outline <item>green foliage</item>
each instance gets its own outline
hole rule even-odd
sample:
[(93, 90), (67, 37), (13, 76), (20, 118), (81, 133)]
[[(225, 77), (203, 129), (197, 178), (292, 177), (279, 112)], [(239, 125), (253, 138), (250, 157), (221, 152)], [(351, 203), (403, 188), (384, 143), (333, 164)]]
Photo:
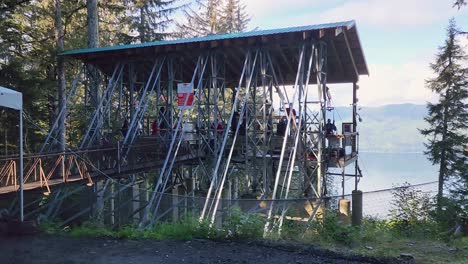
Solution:
[[(323, 216), (318, 221), (312, 222), (308, 228), (301, 222), (286, 220), (283, 226), (281, 237), (270, 237), (266, 239), (280, 239), (293, 240), (303, 243), (309, 243), (340, 251), (344, 249), (345, 254), (361, 254), (379, 257), (396, 257), (402, 252), (410, 253), (423, 263), (439, 263), (451, 259), (450, 263), (463, 263), (464, 255), (468, 246), (468, 240), (465, 236), (445, 242), (438, 241), (436, 237), (428, 236), (427, 230), (417, 229), (413, 232), (403, 234), (393, 224), (391, 220), (381, 220), (373, 218), (364, 218), (362, 226), (354, 227), (339, 221), (335, 211), (325, 211)], [(208, 221), (199, 222), (197, 218), (188, 216), (174, 223), (159, 223), (150, 230), (142, 230), (131, 226), (123, 227), (117, 230), (111, 230), (94, 223), (86, 223), (81, 226), (59, 229), (52, 223), (44, 223), (40, 226), (43, 231), (50, 234), (59, 234), (65, 232), (74, 237), (109, 237), (117, 239), (147, 239), (162, 240), (166, 239), (189, 240), (196, 238), (200, 238), (220, 240), (225, 239), (257, 239), (261, 238), (264, 222), (258, 215), (243, 214), (239, 208), (234, 208), (231, 215), (226, 218), (225, 224), (222, 229), (211, 228)], [(455, 248), (457, 253), (450, 252), (450, 248)], [(427, 228), (437, 228), (433, 225), (427, 225)]]
[(59, 232), (59, 230), (57, 227), (56, 223), (52, 222), (51, 222), (45, 221), (47, 222), (42, 222), (39, 226), (38, 224), (38, 229), (42, 232), (46, 234), (55, 234)]
[(390, 212), (390, 221), (389, 223), (390, 227), (396, 231), (406, 235), (411, 235), (425, 229), (431, 223), (429, 215), (430, 210), (434, 207), (431, 201), (430, 195), (419, 190), (417, 190), (408, 183), (404, 183), (402, 186), (394, 188), (392, 191), (393, 198), (392, 203), (394, 207)]
[(238, 239), (258, 239), (262, 237), (263, 233), (263, 227), (265, 222), (258, 215), (254, 214), (249, 214), (243, 213), (239, 207), (235, 207), (230, 210), (228, 219), (227, 219), (225, 228), (227, 233), (227, 237)]
[(70, 230), (69, 235), (73, 237), (115, 237), (115, 233), (108, 229), (103, 227), (101, 227), (92, 223), (84, 223), (84, 224), (78, 227), (72, 227)]
[[(427, 81), (427, 87), (433, 92), (437, 93), (439, 97), (438, 103), (428, 103), (429, 114), (425, 119), (429, 126), (429, 128), (421, 130), (422, 134), (427, 137), (428, 141), (426, 145), (427, 150), (425, 153), (432, 162), (439, 165), (439, 185), (438, 202), (440, 203), (444, 193), (443, 191), (447, 181), (452, 180), (455, 182), (465, 182), (460, 189), (456, 187), (451, 190), (457, 193), (463, 193), (468, 185), (468, 156), (466, 152), (468, 145), (468, 105), (467, 101), (468, 97), (468, 72), (466, 66), (466, 54), (457, 40), (459, 32), (454, 20), (451, 20), (447, 29), (447, 38), (443, 46), (439, 47), (435, 62), (430, 65), (436, 76)], [(466, 196), (461, 195), (462, 201), (467, 200)]]
[(359, 231), (359, 243), (366, 244), (371, 244), (377, 241), (390, 241), (393, 237), (393, 233), (389, 227), (388, 221), (382, 220), (376, 218), (368, 217), (363, 219), (362, 225)]
[(291, 240), (297, 240), (302, 237), (303, 233), (305, 230), (305, 225), (296, 221), (289, 220), (285, 219), (283, 223), (282, 229), (281, 232), (281, 237), (282, 239)]
[(358, 237), (359, 233), (357, 228), (340, 222), (337, 215), (335, 211), (326, 211), (323, 215), (322, 219), (311, 223), (308, 231), (304, 237), (306, 240), (311, 239), (312, 241), (316, 239), (320, 239), (323, 243), (337, 243), (345, 245), (350, 245), (354, 244), (358, 241)]
[[(150, 239), (161, 240), (165, 239), (190, 240), (194, 238), (219, 239), (224, 237), (224, 232), (211, 228), (207, 222), (200, 223), (198, 219), (188, 216), (174, 223), (159, 223), (149, 230), (142, 230), (133, 226), (125, 226), (116, 230), (112, 230), (101, 225), (90, 222), (85, 223), (79, 226), (75, 226), (64, 230), (69, 230), (68, 234), (74, 237), (109, 237), (123, 239)], [(47, 233), (59, 233), (62, 231), (54, 227), (58, 225), (50, 223), (45, 223), (41, 225), (41, 230)]]
[(250, 20), (249, 16), (245, 10), (245, 5), (238, 0), (197, 0), (196, 8), (189, 7), (184, 11), (186, 20), (184, 23), (177, 24), (178, 34), (179, 37), (197, 37), (218, 34), (233, 33), (245, 31)]
[[(55, 28), (55, 0), (31, 1), (9, 0), (0, 4), (0, 85), (23, 92), (25, 116), (25, 148), (27, 152), (37, 152), (44, 140), (45, 135), (52, 124), (58, 111), (57, 95), (57, 51)], [(152, 0), (107, 0), (98, 2), (99, 30), (99, 42), (102, 46), (124, 44), (135, 42), (159, 40), (165, 36), (164, 32), (172, 21), (172, 16), (177, 8), (177, 0), (156, 1)], [(86, 33), (87, 21), (86, 0), (77, 1), (61, 1), (64, 48), (66, 50), (86, 47), (88, 37)], [(86, 118), (93, 109), (84, 106), (90, 104), (89, 95), (81, 91), (72, 111), (68, 113), (67, 132), (67, 142), (69, 146), (73, 146), (81, 140), (85, 123), (89, 122)], [(11, 148), (17, 150), (18, 135), (17, 130), (18, 118), (17, 113), (1, 110), (0, 115), (0, 138), (7, 138), (8, 154), (12, 154)], [(67, 89), (81, 68), (71, 62), (65, 62)], [(2, 151), (6, 148), (2, 142)]]
[(458, 202), (450, 198), (443, 197), (439, 202), (438, 208), (434, 208), (430, 211), (430, 215), (432, 219), (436, 222), (442, 234), (444, 233), (446, 234), (444, 238), (450, 238), (450, 235), (454, 232), (450, 232), (459, 222), (461, 217), (464, 216), (466, 217), (467, 212), (464, 209)]
[[(204, 229), (200, 230), (199, 228), (200, 224), (198, 223), (197, 219), (190, 217), (186, 217), (181, 220), (174, 223), (161, 223), (157, 225), (145, 234), (145, 238), (151, 238), (159, 240), (168, 238), (172, 239), (181, 240), (190, 240), (195, 237), (207, 237), (209, 234), (209, 230)], [(201, 231), (204, 231), (208, 233), (202, 233)]]
[(130, 10), (130, 16), (125, 17), (128, 22), (131, 30), (139, 33), (135, 36), (131, 34), (125, 34), (126, 39), (130, 42), (141, 42), (139, 43), (161, 40), (165, 38), (169, 35), (166, 31), (173, 21), (171, 17), (176, 11), (183, 7), (183, 6), (177, 4), (180, 0), (127, 0), (127, 6)]

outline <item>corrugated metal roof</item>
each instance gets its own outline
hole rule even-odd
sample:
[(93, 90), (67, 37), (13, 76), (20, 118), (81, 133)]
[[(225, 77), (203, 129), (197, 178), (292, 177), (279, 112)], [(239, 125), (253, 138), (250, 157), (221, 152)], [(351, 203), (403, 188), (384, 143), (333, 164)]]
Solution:
[(61, 53), (60, 55), (64, 56), (91, 53), (131, 49), (146, 47), (160, 46), (181, 44), (211, 41), (230, 39), (253, 37), (279, 34), (286, 33), (298, 32), (343, 27), (351, 28), (351, 27), (355, 26), (355, 20), (349, 21), (303, 26), (278, 29), (272, 29), (237, 33), (218, 35), (213, 35), (202, 37), (182, 39), (161, 41), (151, 42), (136, 44), (112, 46), (96, 48), (92, 48), (72, 50)]

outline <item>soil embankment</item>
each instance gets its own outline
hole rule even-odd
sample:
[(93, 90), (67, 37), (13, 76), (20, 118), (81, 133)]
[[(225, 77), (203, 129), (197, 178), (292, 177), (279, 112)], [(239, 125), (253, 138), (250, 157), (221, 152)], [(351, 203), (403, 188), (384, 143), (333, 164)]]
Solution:
[(116, 263), (169, 263), (173, 264), (186, 263), (253, 263), (257, 264), (264, 263), (274, 264), (295, 263), (336, 263), (341, 264), (384, 263), (370, 259), (349, 258), (324, 251), (317, 251), (291, 246), (264, 245), (257, 243), (225, 242), (219, 242), (206, 240), (178, 241), (169, 240), (159, 241), (140, 240), (136, 241), (99, 238), (73, 238), (69, 237), (41, 235), (37, 236), (7, 237), (0, 237), (0, 246), (1, 264), (38, 263), (50, 264), (57, 263), (104, 263), (109, 264)]

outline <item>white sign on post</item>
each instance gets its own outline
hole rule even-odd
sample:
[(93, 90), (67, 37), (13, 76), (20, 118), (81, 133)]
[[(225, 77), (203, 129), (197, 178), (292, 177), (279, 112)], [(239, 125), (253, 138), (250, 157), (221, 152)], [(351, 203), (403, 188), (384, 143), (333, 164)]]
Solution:
[(179, 83), (178, 86), (178, 105), (180, 109), (190, 108), (193, 106), (194, 92), (193, 83)]

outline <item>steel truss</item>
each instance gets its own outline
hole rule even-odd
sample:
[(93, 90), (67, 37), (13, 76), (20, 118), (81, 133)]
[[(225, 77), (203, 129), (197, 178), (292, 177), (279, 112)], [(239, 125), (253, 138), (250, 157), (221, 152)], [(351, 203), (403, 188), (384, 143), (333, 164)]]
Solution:
[[(293, 96), (288, 96), (277, 62), (270, 56), (273, 48), (268, 45), (258, 45), (246, 50), (238, 72), (238, 84), (234, 87), (229, 87), (226, 81), (227, 67), (225, 49), (214, 49), (202, 52), (191, 62), (182, 62), (181, 58), (171, 54), (153, 58), (146, 68), (138, 67), (137, 63), (130, 60), (115, 63), (107, 82), (97, 82), (100, 96), (95, 102), (96, 107), (89, 119), (89, 124), (80, 141), (79, 150), (87, 151), (98, 146), (102, 147), (102, 141), (111, 133), (119, 132), (124, 119), (128, 121), (128, 127), (103, 156), (106, 160), (97, 159), (89, 152), (67, 153), (70, 162), (63, 177), (78, 173), (92, 185), (91, 177), (106, 171), (105, 177), (125, 172), (133, 182), (146, 179), (148, 171), (157, 172), (147, 201), (141, 205), (139, 223), (142, 228), (152, 227), (156, 221), (169, 213), (161, 204), (163, 196), (179, 185), (184, 185), (187, 194), (201, 193), (206, 199), (200, 211), (200, 220), (206, 219), (213, 225), (220, 210), (222, 197), (233, 198), (248, 194), (258, 199), (258, 204), (266, 201), (267, 206), (262, 209), (267, 219), (265, 233), (280, 229), (288, 210), (286, 203), (274, 203), (279, 199), (307, 197), (315, 206), (310, 218), (314, 217), (326, 192), (325, 188), (327, 167), (325, 156), (325, 137), (323, 128), (328, 100), (326, 92), (327, 72), (327, 45), (321, 40), (305, 39), (293, 49), (296, 54), (287, 60), (292, 64), (297, 62), (296, 79), (292, 88)], [(177, 83), (190, 82), (194, 87), (194, 103), (192, 107), (179, 108), (176, 104)], [(275, 107), (289, 108), (285, 135), (278, 135), (275, 131)], [(54, 202), (45, 216), (57, 215), (56, 208), (61, 206), (66, 193), (62, 191), (53, 195)], [(66, 113), (77, 95), (81, 74), (73, 83), (68, 96), (69, 105), (59, 113)], [(152, 135), (141, 124), (155, 121), (160, 130)], [(54, 124), (43, 148), (55, 137), (57, 124)], [(105, 183), (103, 188), (95, 188), (95, 194), (104, 193), (109, 183)], [(190, 185), (183, 174), (190, 169)], [(191, 80), (186, 75), (187, 69), (192, 69)], [(88, 164), (84, 174), (82, 162)], [(7, 175), (8, 166), (1, 175)], [(55, 177), (51, 172), (47, 180)], [(299, 186), (293, 193), (293, 185)], [(188, 131), (191, 124), (194, 130)], [(66, 161), (65, 155), (60, 162)], [(316, 89), (311, 87), (316, 83)]]

